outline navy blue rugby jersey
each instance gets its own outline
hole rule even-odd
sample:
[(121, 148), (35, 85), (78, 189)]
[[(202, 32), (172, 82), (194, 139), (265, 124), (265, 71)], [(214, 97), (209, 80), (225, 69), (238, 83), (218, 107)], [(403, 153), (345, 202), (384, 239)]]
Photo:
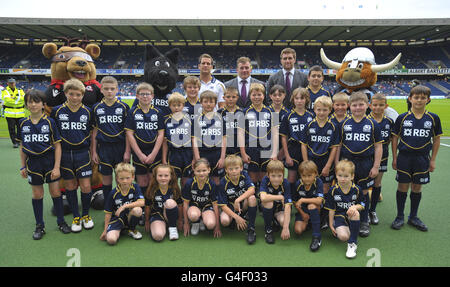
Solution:
[(226, 175), (225, 177), (221, 178), (220, 183), (218, 189), (218, 205), (221, 206), (226, 205), (229, 203), (233, 203), (236, 199), (247, 191), (251, 187), (255, 187), (249, 176), (247, 172), (242, 171), (236, 184), (233, 183), (230, 178)]
[(289, 115), (291, 112), (292, 111), (284, 106), (283, 105), (280, 111), (281, 112), (276, 112), (273, 106), (273, 104), (272, 103), (269, 107), (268, 105), (269, 110), (278, 115), (278, 125), (280, 126), (285, 117)]
[(374, 143), (382, 143), (381, 132), (378, 123), (374, 120), (364, 116), (360, 122), (356, 122), (353, 117), (351, 117), (343, 122), (341, 128), (341, 142), (342, 146), (341, 151), (341, 157), (345, 158), (349, 156), (360, 157), (369, 157), (374, 155)]
[(240, 128), (244, 128), (245, 132), (245, 143), (246, 147), (260, 147), (267, 148), (271, 146), (271, 129), (275, 124), (276, 120), (272, 119), (272, 111), (267, 107), (264, 104), (261, 109), (257, 110), (252, 104), (244, 110), (244, 122), (245, 126)]
[(207, 204), (212, 204), (213, 202), (217, 202), (217, 188), (215, 184), (212, 180), (208, 178), (203, 187), (204, 188), (200, 188), (197, 180), (194, 175), (194, 178), (189, 178), (182, 190), (182, 199), (188, 201), (196, 202), (199, 206), (203, 206)]
[(48, 117), (44, 114), (42, 115), (37, 124), (33, 124), (30, 117), (24, 118), (20, 120), (19, 125), (17, 136), (17, 140), (22, 143), (22, 150), (25, 154), (33, 156), (42, 154), (48, 151), (54, 151), (54, 144), (61, 141), (58, 129), (54, 120)]
[(331, 98), (331, 93), (327, 90), (322, 87), (324, 86), (321, 86), (317, 93), (315, 93), (312, 91), (310, 86), (308, 84), (307, 89), (310, 95), (310, 107), (307, 107), (312, 110), (313, 110), (314, 106), (314, 103), (317, 98), (321, 96), (327, 96)]
[[(193, 122), (195, 118), (196, 114), (200, 113), (201, 111), (201, 105), (199, 99), (197, 99), (197, 101), (193, 106), (187, 99), (186, 97), (185, 107), (184, 105), (183, 112), (184, 112), (189, 115), (191, 121)], [(195, 113), (197, 109), (198, 113)]]
[(342, 121), (338, 121), (338, 119), (336, 117), (335, 113), (331, 114), (330, 113), (329, 119), (335, 126), (339, 131), (341, 130), (341, 126), (343, 122), (347, 119), (351, 118), (351, 116), (347, 113)]
[(236, 110), (232, 111), (227, 110), (226, 107), (219, 109), (218, 112), (221, 116), (223, 120), (224, 133), (227, 139), (227, 147), (235, 148), (239, 147), (238, 140), (238, 130), (239, 126), (245, 126), (244, 119), (244, 115), (243, 111), (240, 107), (236, 106)]
[(310, 187), (309, 190), (306, 190), (305, 186), (301, 179), (297, 180), (295, 184), (295, 190), (291, 192), (292, 199), (295, 203), (296, 202), (302, 198), (317, 198), (317, 197), (324, 199), (323, 187), (323, 183), (320, 177), (316, 177), (314, 181)]
[[(392, 119), (384, 115), (380, 123), (377, 121), (378, 125), (379, 123), (381, 133), (381, 137), (383, 141), (383, 153), (382, 160), (387, 159), (389, 154), (389, 146), (391, 138), (394, 125), (394, 123)], [(368, 116), (376, 121), (371, 112)]]
[(149, 144), (154, 144), (156, 141), (158, 135), (158, 131), (164, 128), (163, 125), (163, 117), (158, 109), (151, 105), (147, 113), (140, 106), (139, 104), (131, 110), (128, 115), (125, 122), (125, 130), (129, 130), (134, 131), (134, 136), (138, 145), (140, 149), (147, 149)]
[(196, 117), (193, 126), (193, 134), (192, 132), (193, 140), (197, 140), (197, 146), (199, 150), (210, 150), (221, 149), (222, 145), (222, 139), (224, 135), (223, 121), (221, 115), (216, 112), (208, 113), (211, 118), (206, 114), (202, 114)]
[(316, 119), (315, 119), (309, 123), (305, 129), (305, 131), (301, 140), (302, 143), (307, 145), (308, 157), (313, 158), (325, 156), (331, 152), (331, 148), (340, 144), (339, 130), (337, 130), (333, 123), (328, 120), (322, 128)]
[(145, 197), (145, 205), (150, 207), (151, 209), (151, 213), (159, 213), (163, 215), (164, 208), (164, 204), (168, 199), (172, 199), (176, 201), (178, 205), (182, 203), (182, 199), (180, 198), (175, 198), (175, 196), (172, 189), (170, 188), (164, 193), (158, 188), (155, 192), (155, 193), (153, 198), (149, 198)]
[(283, 181), (281, 185), (276, 188), (275, 189), (270, 181), (268, 176), (264, 176), (264, 177), (261, 182), (259, 191), (256, 192), (259, 194), (264, 193), (272, 195), (283, 195), (284, 199), (284, 204), (292, 204), (291, 192), (290, 189), (290, 184), (287, 179), (283, 179)]
[(62, 150), (75, 150), (90, 148), (90, 134), (93, 124), (93, 118), (91, 109), (83, 105), (76, 111), (72, 111), (67, 105), (67, 102), (54, 108), (51, 113), (51, 117), (54, 119), (60, 133), (62, 141)]
[(178, 120), (173, 117), (173, 114), (168, 115), (164, 120), (163, 126), (165, 129), (165, 133), (164, 135), (167, 142), (168, 147), (170, 151), (174, 150), (181, 148), (191, 148), (192, 123), (188, 114), (183, 113), (183, 117)]
[(394, 134), (399, 137), (399, 142), (398, 147), (399, 151), (411, 152), (428, 154), (432, 148), (432, 139), (433, 137), (442, 135), (442, 128), (440, 119), (436, 114), (426, 111), (420, 119), (417, 119), (415, 115), (410, 111), (397, 116), (393, 131)]
[[(158, 98), (154, 97), (151, 102), (151, 105), (156, 108), (160, 111), (163, 117), (164, 117), (171, 113), (168, 102), (168, 97), (172, 94), (170, 93), (161, 98)], [(135, 107), (139, 105), (139, 100), (136, 98), (132, 105), (131, 109), (133, 110)]]
[(309, 111), (305, 111), (305, 113), (301, 115), (296, 111), (292, 109), (291, 113), (284, 118), (280, 128), (280, 134), (286, 137), (288, 141), (300, 142), (302, 138), (302, 135), (305, 131), (306, 126), (314, 119), (314, 115)]
[(329, 210), (335, 210), (335, 215), (346, 216), (347, 211), (351, 206), (359, 204), (365, 208), (364, 200), (364, 196), (362, 192), (361, 188), (353, 183), (348, 193), (344, 193), (338, 183), (331, 187), (329, 191), (325, 196), (325, 208)]
[(139, 186), (134, 182), (127, 191), (122, 191), (119, 186), (113, 189), (109, 194), (108, 198), (105, 199), (105, 203), (104, 212), (107, 213), (111, 213), (113, 219), (116, 218), (115, 213), (121, 206), (134, 202), (138, 200), (144, 200), (144, 197)]
[(98, 131), (96, 138), (98, 142), (114, 143), (117, 142), (124, 142), (126, 137), (125, 130), (124, 132), (126, 118), (129, 111), (129, 106), (125, 103), (120, 100), (116, 100), (110, 107), (103, 100), (99, 103), (93, 107), (94, 120), (94, 124)]

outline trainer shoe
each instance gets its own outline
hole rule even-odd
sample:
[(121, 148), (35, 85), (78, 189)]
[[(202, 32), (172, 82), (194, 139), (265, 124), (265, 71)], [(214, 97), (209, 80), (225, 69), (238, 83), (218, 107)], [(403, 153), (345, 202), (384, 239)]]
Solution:
[(371, 212), (369, 212), (369, 217), (370, 223), (374, 225), (378, 225), (379, 221), (379, 220), (375, 211)]
[(34, 240), (40, 240), (43, 236), (45, 233), (45, 229), (44, 225), (40, 224), (37, 224), (34, 233), (33, 231), (33, 236), (32, 236)]
[(404, 224), (404, 218), (402, 217), (396, 217), (392, 224), (391, 223), (391, 228), (396, 230), (400, 230), (401, 228)]
[(359, 235), (362, 237), (368, 237), (370, 234), (370, 227), (368, 222), (361, 222), (360, 225)]
[(248, 227), (247, 234), (247, 242), (249, 245), (253, 244), (256, 240), (256, 233), (254, 228), (250, 227), (249, 229)]
[(128, 235), (133, 238), (133, 239), (138, 240), (142, 239), (142, 235), (139, 231), (135, 229), (136, 230), (128, 230)]
[(356, 255), (357, 247), (356, 243), (348, 243), (346, 254), (346, 257), (350, 259), (355, 258), (357, 254)]
[(428, 229), (426, 225), (417, 217), (411, 217), (413, 218), (409, 218), (407, 222), (408, 224), (413, 226), (417, 228), (418, 230), (423, 231), (428, 231)]
[(80, 217), (76, 217), (72, 219), (74, 220), (73, 221), (71, 226), (71, 230), (73, 233), (77, 233), (81, 231), (82, 230), (81, 221)]
[(94, 227), (94, 223), (90, 215), (85, 215), (81, 218), (83, 226), (84, 229), (89, 230), (93, 228)]
[(194, 235), (198, 235), (200, 228), (200, 223), (198, 222), (196, 223), (192, 223), (191, 228), (191, 234)]
[(267, 230), (265, 234), (265, 239), (266, 243), (270, 244), (274, 244), (275, 240), (273, 235), (273, 231), (271, 230), (267, 232)]
[(321, 239), (318, 237), (314, 237), (313, 236), (312, 241), (310, 245), (310, 250), (314, 252), (318, 250), (319, 250), (319, 249), (321, 245)]
[(169, 232), (169, 239), (172, 240), (177, 240), (179, 237), (177, 229), (177, 227), (170, 227), (168, 228)]
[(66, 234), (71, 233), (71, 229), (70, 228), (65, 221), (59, 224), (58, 225), (58, 229), (64, 234)]

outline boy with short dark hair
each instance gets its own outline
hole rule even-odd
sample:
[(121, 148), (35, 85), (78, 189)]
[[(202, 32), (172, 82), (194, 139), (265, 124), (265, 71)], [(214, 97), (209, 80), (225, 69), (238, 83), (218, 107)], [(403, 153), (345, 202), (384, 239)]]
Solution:
[(437, 115), (426, 110), (426, 106), (430, 101), (431, 90), (425, 86), (419, 85), (411, 89), (408, 99), (407, 98), (409, 111), (398, 116), (395, 122), (393, 131), (392, 148), (393, 160), (392, 165), (394, 170), (397, 170), (396, 178), (398, 185), (396, 196), (397, 208), (397, 216), (391, 226), (394, 229), (398, 230), (404, 225), (404, 210), (408, 189), (411, 188), (410, 198), (411, 202), (410, 214), (407, 223), (422, 231), (427, 231), (428, 228), (417, 216), (419, 205), (422, 195), (421, 191), (422, 185), (430, 182), (429, 172), (433, 172), (436, 167), (436, 159), (440, 143), (440, 137), (442, 134), (442, 128), (440, 119)]
[(382, 141), (380, 127), (376, 121), (366, 116), (367, 107), (369, 107), (367, 95), (361, 92), (356, 92), (350, 95), (350, 106), (352, 117), (343, 121), (341, 129), (341, 158), (351, 160), (355, 165), (355, 182), (363, 191), (365, 203), (365, 208), (361, 213), (361, 227), (360, 234), (363, 238), (369, 236), (370, 230), (368, 219), (368, 211), (370, 204), (368, 197), (368, 189), (374, 185), (374, 179), (378, 174), (381, 161), (382, 151)]
[(33, 234), (33, 240), (40, 240), (45, 233), (45, 226), (43, 218), (43, 202), (44, 190), (43, 183), (48, 183), (50, 195), (51, 195), (57, 217), (57, 222), (59, 230), (65, 234), (72, 232), (64, 220), (63, 203), (59, 187), (60, 171), (61, 149), (61, 141), (59, 132), (53, 119), (46, 116), (43, 112), (45, 99), (45, 95), (42, 91), (34, 90), (28, 90), (24, 100), (26, 108), (30, 111), (30, 116), (21, 120), (19, 124), (17, 141), (20, 142), (20, 154), (21, 164), (20, 173), (23, 178), (27, 178), (32, 190), (32, 203), (36, 224), (36, 228)]
[(199, 109), (201, 107), (199, 99), (199, 95), (198, 95), (201, 85), (199, 78), (195, 76), (189, 76), (184, 79), (183, 84), (183, 88), (185, 92), (186, 99), (185, 103), (184, 112), (190, 116), (191, 121), (193, 121), (195, 117), (195, 108)]
[(309, 69), (308, 78), (308, 84), (307, 88), (309, 92), (311, 101), (310, 100), (311, 105), (307, 108), (311, 111), (313, 111), (314, 107), (315, 100), (321, 96), (326, 96), (331, 98), (331, 93), (327, 90), (323, 88), (322, 84), (324, 80), (323, 70), (320, 66), (316, 65), (314, 65)]
[(112, 176), (114, 167), (121, 162), (129, 162), (130, 158), (130, 146), (126, 139), (125, 126), (125, 122), (129, 109), (127, 104), (117, 99), (118, 87), (118, 82), (113, 76), (105, 76), (101, 81), (101, 91), (103, 95), (102, 101), (93, 107), (94, 128), (92, 134), (92, 140), (91, 149), (93, 162), (99, 165), (98, 169), (102, 175), (103, 193), (105, 201), (112, 189)]
[(224, 132), (226, 139), (227, 148), (226, 151), (226, 155), (240, 155), (240, 150), (238, 140), (238, 127), (243, 125), (244, 118), (243, 110), (236, 104), (239, 98), (238, 91), (235, 87), (227, 87), (224, 95), (225, 105), (224, 107), (218, 110), (218, 112), (221, 116), (223, 120)]
[[(60, 133), (62, 141), (61, 174), (64, 181), (64, 185), (68, 202), (73, 214), (73, 220), (71, 230), (76, 233), (82, 231), (82, 224), (85, 229), (93, 229), (94, 223), (89, 214), (90, 203), (91, 199), (91, 180), (92, 172), (90, 152), (90, 141), (93, 122), (92, 111), (82, 103), (85, 90), (84, 84), (80, 81), (76, 79), (70, 79), (64, 83), (64, 92), (68, 101), (63, 104), (52, 109), (51, 116), (55, 121)], [(77, 192), (78, 184), (81, 188), (82, 216), (79, 214)]]

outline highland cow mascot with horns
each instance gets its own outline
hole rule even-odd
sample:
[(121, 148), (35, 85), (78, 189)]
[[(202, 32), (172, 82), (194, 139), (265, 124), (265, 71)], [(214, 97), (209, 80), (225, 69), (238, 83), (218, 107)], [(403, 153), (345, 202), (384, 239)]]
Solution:
[[(394, 68), (398, 63), (401, 57), (401, 52), (390, 62), (385, 64), (376, 64), (374, 55), (370, 49), (363, 47), (359, 47), (351, 50), (346, 54), (341, 64), (328, 59), (322, 47), (320, 51), (320, 55), (323, 62), (326, 66), (337, 71), (336, 76), (336, 82), (342, 87), (342, 91), (350, 95), (352, 92), (359, 91), (364, 92), (368, 97), (369, 101), (374, 93), (371, 87), (377, 82), (377, 73), (385, 71)], [(388, 107), (385, 112), (387, 116), (395, 121), (398, 114), (394, 109)]]
[[(95, 104), (101, 101), (103, 97), (100, 90), (100, 84), (96, 79), (96, 68), (93, 59), (99, 58), (100, 52), (100, 47), (95, 44), (89, 44), (87, 40), (80, 40), (77, 46), (75, 43), (79, 39), (59, 38), (65, 41), (65, 44), (58, 49), (56, 43), (47, 43), (42, 47), (42, 52), (45, 57), (51, 60), (51, 83), (46, 92), (47, 99), (45, 109), (47, 114), (50, 114), (53, 108), (66, 102), (66, 97), (64, 91), (64, 83), (70, 79), (77, 79), (84, 83), (85, 88), (85, 92), (82, 100), (82, 104), (90, 108)], [(91, 187), (92, 191), (91, 204), (93, 208), (103, 210), (103, 205), (104, 201), (102, 191), (102, 182), (101, 175), (98, 171), (98, 166), (94, 165), (91, 181)], [(67, 214), (71, 213), (64, 191), (63, 193), (64, 213)], [(59, 185), (63, 191), (63, 180)], [(51, 213), (55, 214), (53, 208)]]

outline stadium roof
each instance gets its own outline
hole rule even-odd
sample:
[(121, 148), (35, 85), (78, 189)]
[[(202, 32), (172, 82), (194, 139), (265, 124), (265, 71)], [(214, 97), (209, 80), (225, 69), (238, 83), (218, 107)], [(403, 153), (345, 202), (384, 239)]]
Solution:
[(151, 42), (155, 44), (178, 45), (288, 45), (336, 45), (340, 42), (370, 42), (382, 45), (411, 44), (425, 44), (445, 41), (450, 41), (450, 18), (416, 19), (335, 19), (326, 20), (322, 19), (282, 20), (271, 19), (266, 20), (250, 19), (229, 20), (225, 19), (184, 19), (180, 20), (166, 19), (70, 19), (44, 18), (14, 18), (0, 17), (0, 43), (35, 42), (39, 44), (50, 41), (56, 41), (57, 37), (86, 38), (92, 41), (105, 43), (112, 42), (121, 42), (140, 43)]

